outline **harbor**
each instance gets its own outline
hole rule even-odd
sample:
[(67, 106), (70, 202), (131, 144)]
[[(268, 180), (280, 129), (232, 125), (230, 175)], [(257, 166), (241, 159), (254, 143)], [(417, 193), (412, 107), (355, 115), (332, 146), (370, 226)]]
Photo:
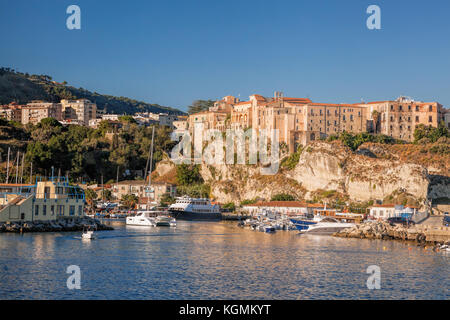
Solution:
[[(235, 222), (205, 222), (179, 221), (176, 228), (155, 228), (128, 226), (123, 221), (108, 222), (115, 230), (99, 232), (96, 241), (80, 241), (80, 232), (35, 233), (16, 234), (12, 233), (0, 234), (0, 269), (0, 299), (7, 299), (252, 299), (449, 299), (447, 287), (450, 254), (431, 250), (396, 241), (337, 238), (319, 235), (300, 235), (296, 232), (277, 232), (271, 235), (237, 227)], [(381, 269), (382, 281), (380, 290), (368, 290), (366, 284), (368, 276), (366, 270), (369, 265), (378, 265)], [(71, 265), (78, 265), (81, 271), (81, 290), (69, 290), (66, 285), (68, 275), (65, 270)]]

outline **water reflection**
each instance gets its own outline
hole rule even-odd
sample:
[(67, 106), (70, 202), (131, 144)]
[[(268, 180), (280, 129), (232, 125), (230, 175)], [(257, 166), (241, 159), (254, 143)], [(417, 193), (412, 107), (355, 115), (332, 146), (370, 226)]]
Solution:
[[(278, 299), (448, 299), (449, 269), (449, 255), (427, 251), (407, 244), (377, 240), (346, 239), (323, 236), (306, 236), (291, 232), (280, 232), (268, 234), (238, 228), (232, 223), (197, 223), (179, 222), (176, 229), (168, 228), (129, 227), (115, 221), (115, 231), (98, 232), (98, 239), (91, 241), (80, 241), (81, 233), (27, 234), (23, 235), (9, 234), (0, 234), (0, 299)], [(80, 266), (82, 274), (81, 290), (67, 290), (66, 285), (66, 267), (73, 264)], [(367, 277), (366, 270), (369, 265), (379, 265), (382, 273), (381, 290), (368, 290), (366, 286)]]

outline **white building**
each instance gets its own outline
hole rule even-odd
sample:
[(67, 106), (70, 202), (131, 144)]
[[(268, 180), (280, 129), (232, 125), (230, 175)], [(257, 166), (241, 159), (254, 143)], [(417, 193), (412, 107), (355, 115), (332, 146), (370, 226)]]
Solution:
[(399, 217), (403, 214), (408, 214), (412, 215), (418, 213), (418, 208), (413, 206), (408, 206), (388, 204), (383, 205), (374, 205), (368, 208), (369, 210), (369, 216), (375, 219), (380, 219), (385, 220), (392, 217)]
[(303, 202), (295, 201), (271, 201), (267, 202), (258, 202), (254, 204), (244, 205), (242, 209), (250, 214), (255, 214), (263, 210), (273, 211), (278, 212), (282, 214), (293, 214), (291, 215), (300, 214), (313, 214), (314, 209), (323, 209), (325, 205), (319, 204), (312, 204)]

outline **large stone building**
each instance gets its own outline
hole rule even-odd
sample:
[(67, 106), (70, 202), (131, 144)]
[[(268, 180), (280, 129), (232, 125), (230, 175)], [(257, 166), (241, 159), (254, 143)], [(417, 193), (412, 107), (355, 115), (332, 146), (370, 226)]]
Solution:
[(228, 129), (253, 129), (257, 132), (262, 129), (266, 129), (269, 135), (272, 129), (277, 129), (279, 134), (279, 141), (286, 144), (289, 152), (294, 152), (299, 145), (305, 145), (311, 141), (325, 138), (330, 135), (345, 132), (357, 133), (366, 132), (381, 133), (395, 138), (409, 141), (413, 141), (413, 133), (416, 125), (421, 124), (437, 127), (441, 121), (445, 121), (446, 111), (438, 102), (419, 102), (403, 97), (390, 101), (349, 104), (316, 103), (306, 98), (300, 98), (284, 97), (282, 93), (276, 91), (274, 97), (270, 98), (255, 94), (249, 97), (249, 101), (242, 101), (232, 96), (227, 96), (217, 102), (209, 110), (189, 115), (187, 128), (192, 136), (196, 124), (203, 124), (203, 129), (217, 129), (221, 131)]
[(89, 126), (89, 120), (96, 119), (97, 115), (97, 108), (96, 104), (86, 99), (80, 99), (78, 100), (61, 100), (62, 110), (64, 120), (74, 120), (79, 123), (84, 125)]
[(371, 122), (371, 132), (384, 134), (394, 138), (408, 141), (412, 141), (415, 127), (420, 124), (429, 125), (436, 127), (445, 120), (444, 116), (446, 112), (442, 105), (436, 102), (423, 102), (404, 97), (400, 97), (392, 101), (382, 101), (365, 103), (359, 105), (366, 108), (367, 117)]

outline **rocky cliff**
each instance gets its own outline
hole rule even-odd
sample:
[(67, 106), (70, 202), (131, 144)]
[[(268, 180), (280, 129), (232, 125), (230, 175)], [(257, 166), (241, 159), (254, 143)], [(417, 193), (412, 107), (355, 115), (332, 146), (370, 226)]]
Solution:
[[(391, 152), (386, 147), (375, 144), (363, 145), (355, 152), (344, 146), (339, 142), (315, 142), (304, 148), (295, 167), (289, 169), (282, 166), (276, 175), (261, 175), (259, 167), (254, 165), (210, 165), (202, 164), (200, 172), (206, 183), (210, 184), (212, 195), (222, 203), (231, 202), (238, 203), (243, 200), (256, 198), (269, 199), (275, 194), (286, 193), (293, 195), (299, 199), (312, 200), (318, 192), (331, 191), (342, 195), (351, 201), (364, 201), (389, 198), (395, 200), (395, 196), (402, 194), (413, 198), (418, 204), (431, 197), (444, 197), (450, 194), (450, 179), (444, 175), (438, 176), (429, 174), (427, 168), (423, 165), (401, 159)], [(157, 165), (156, 176), (162, 177), (170, 175), (170, 165), (174, 171), (174, 166), (169, 159)]]

